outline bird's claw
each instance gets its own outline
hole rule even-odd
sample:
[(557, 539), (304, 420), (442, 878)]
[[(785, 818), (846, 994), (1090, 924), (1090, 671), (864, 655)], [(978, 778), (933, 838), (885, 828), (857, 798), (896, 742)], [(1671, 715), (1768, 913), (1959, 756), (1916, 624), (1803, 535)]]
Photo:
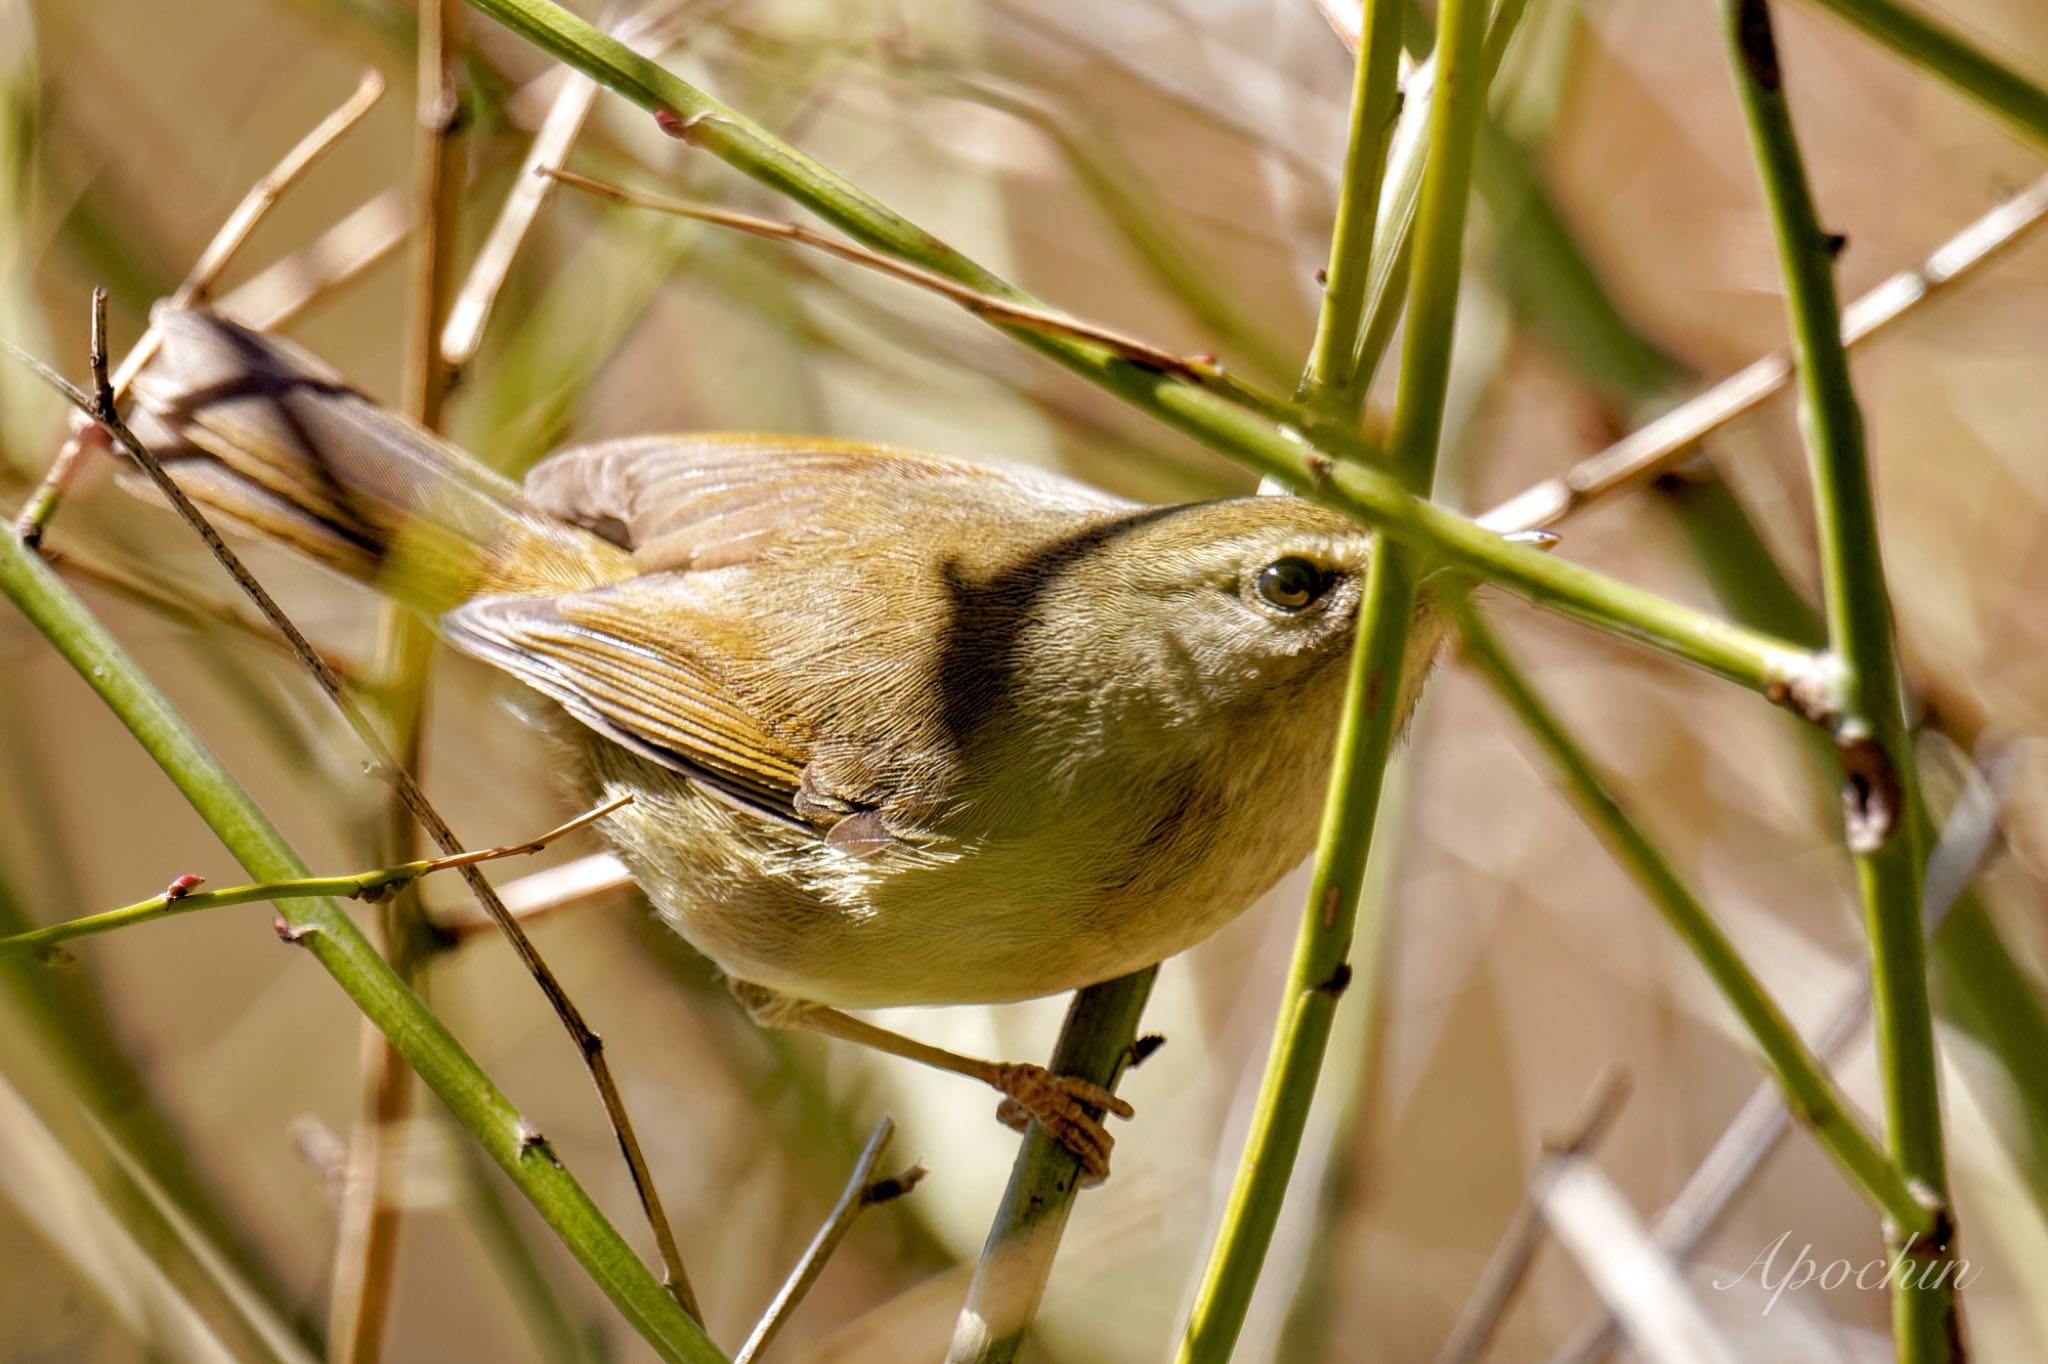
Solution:
[(1023, 1133), (1034, 1119), (1076, 1156), (1084, 1170), (1084, 1183), (1095, 1184), (1107, 1177), (1113, 1140), (1096, 1112), (1113, 1113), (1128, 1120), (1135, 1113), (1131, 1105), (1103, 1086), (1080, 1077), (1056, 1075), (1041, 1066), (1024, 1062), (1000, 1066), (992, 1083), (1005, 1096), (996, 1113), (1001, 1123)]

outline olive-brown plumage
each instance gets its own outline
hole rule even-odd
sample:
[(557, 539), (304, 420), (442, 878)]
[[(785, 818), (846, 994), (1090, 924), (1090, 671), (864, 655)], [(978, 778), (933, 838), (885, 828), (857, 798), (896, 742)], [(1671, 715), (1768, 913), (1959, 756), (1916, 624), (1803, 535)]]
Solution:
[[(1310, 849), (1371, 539), (1343, 518), (1295, 498), (1258, 497), (1174, 507), (1137, 506), (1052, 476), (840, 441), (689, 434), (610, 442), (553, 455), (517, 488), (351, 391), (309, 355), (197, 311), (162, 314), (163, 354), (137, 381), (138, 427), (199, 501), (405, 599), (437, 620), (448, 643), (509, 673), (550, 701), (582, 788), (637, 798), (601, 828), (675, 929), (737, 979), (796, 1000), (843, 1006), (1002, 1001), (1081, 986), (1160, 960), (1197, 942), (1255, 899)], [(1405, 710), (1436, 647), (1427, 617), (1403, 685)]]

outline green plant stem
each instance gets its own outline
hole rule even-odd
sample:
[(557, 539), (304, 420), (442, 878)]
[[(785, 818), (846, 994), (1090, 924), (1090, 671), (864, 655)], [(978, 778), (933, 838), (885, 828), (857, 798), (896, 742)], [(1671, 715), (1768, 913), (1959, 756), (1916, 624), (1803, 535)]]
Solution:
[(1401, 106), (1398, 71), (1405, 0), (1368, 0), (1363, 6), (1351, 101), (1351, 125), (1316, 330), (1300, 394), (1303, 402), (1355, 420), (1363, 402), (1363, 392), (1354, 386), (1353, 355), (1358, 347), (1373, 254), (1376, 223), (1389, 145)]
[(1878, 1051), (1891, 1153), (1941, 1213), (1934, 1232), (1916, 1237), (1897, 1225), (1886, 1228), (1890, 1246), (1928, 1273), (1903, 1274), (1893, 1285), (1893, 1325), (1898, 1358), (1911, 1364), (1960, 1357), (1961, 1344), (1950, 1267), (1945, 1167), (1936, 1058), (1919, 913), (1922, 866), (1913, 758), (1860, 412), (1850, 381), (1833, 276), (1834, 241), (1820, 227), (1792, 126), (1766, 0), (1722, 0), (1735, 83), (1769, 205), (1785, 280), (1818, 523), (1824, 598), (1835, 673), (1831, 689), (1832, 729), (1844, 760), (1847, 831), (1869, 940)]
[[(1350, 980), (1349, 954), (1385, 771), (1399, 720), (1404, 669), (1420, 574), (1420, 558), (1408, 545), (1381, 543), (1370, 567), (1312, 880), (1271, 1050), (1239, 1172), (1177, 1356), (1183, 1364), (1207, 1364), (1228, 1359), (1237, 1341), (1281, 1210), (1339, 999)], [(1389, 439), (1390, 472), (1410, 493), (1425, 493), (1433, 480), (1448, 385), (1468, 194), (1487, 88), (1483, 78), (1486, 0), (1448, 0), (1439, 11), (1438, 76), (1429, 113), (1432, 152), (1420, 186), (1406, 338)]]
[[(1396, 478), (1350, 459), (1343, 460), (1229, 397), (1116, 356), (1083, 340), (1006, 327), (1016, 339), (1196, 440), (1308, 497), (1545, 605), (1774, 695), (1807, 675), (1811, 654), (1496, 535), (1468, 520), (1410, 495)], [(714, 99), (546, 0), (466, 0), (570, 65), (649, 110), (691, 141), (749, 176), (793, 198), (862, 243), (999, 297), (1030, 303), (1036, 301)]]
[[(310, 952), (507, 1174), (633, 1327), (663, 1359), (688, 1364), (722, 1360), (722, 1356), (655, 1278), (538, 1135), (443, 1025), (406, 989), (352, 922), (329, 899), (285, 900), (279, 907), (290, 938)], [(99, 695), (252, 876), (273, 881), (306, 880), (307, 869), (263, 814), (125, 651), (51, 570), (12, 536), (0, 535), (0, 589)]]
[(430, 869), (429, 861), (422, 860), (365, 873), (330, 877), (292, 879), (180, 894), (167, 892), (136, 903), (0, 939), (0, 952), (47, 952), (66, 942), (200, 910), (252, 903), (312, 898), (345, 898), (377, 902)]
[(1905, 1175), (1862, 1124), (1812, 1051), (1807, 1047), (1711, 915), (1612, 792), (1604, 776), (1467, 602), (1455, 607), (1465, 657), (1476, 666), (1553, 764), (1575, 806), (1699, 961), (1743, 1026), (1784, 1090), (1787, 1108), (1806, 1123), (1840, 1166), (1882, 1212), (1915, 1234), (1933, 1229), (1933, 1211), (1920, 1202)]
[(583, 827), (629, 801), (623, 797), (566, 822), (529, 842), (441, 857), (418, 859), (371, 871), (324, 878), (300, 877), (211, 891), (198, 891), (184, 878), (150, 899), (90, 916), (0, 938), (0, 953), (44, 952), (64, 942), (198, 910), (259, 902), (314, 898), (346, 898), (375, 903), (387, 901), (427, 874), (539, 851), (566, 834)]
[(454, 1136), (450, 1148), (460, 1186), (459, 1194), (479, 1248), (497, 1273), (498, 1280), (533, 1347), (534, 1356), (550, 1364), (612, 1364), (609, 1351), (603, 1349), (603, 1319), (595, 1310), (580, 1318), (572, 1316), (538, 1251), (530, 1221), (515, 1217), (499, 1186), (497, 1174), (474, 1143)]
[[(948, 1364), (1006, 1364), (1016, 1358), (1043, 1294), (1083, 1172), (1077, 1156), (1035, 1122), (1026, 1132), (975, 1273), (946, 1358)], [(1112, 1088), (1132, 1057), (1138, 1023), (1156, 975), (1154, 967), (1078, 991), (1070, 1007), (1048, 1066), (1054, 1074), (1078, 1076)]]
[[(1427, 124), (1417, 123), (1412, 137), (1395, 136), (1383, 177), (1386, 183), (1379, 204), (1380, 229), (1371, 247), (1362, 320), (1348, 380), (1350, 388), (1362, 394), (1369, 389), (1393, 337), (1401, 315), (1413, 249), (1413, 233), (1421, 175), (1429, 144)], [(1482, 80), (1490, 91), (1530, 0), (1498, 0), (1488, 27)], [(1404, 0), (1402, 8), (1409, 12), (1408, 27), (1400, 31), (1417, 62), (1409, 85), (1434, 84), (1435, 61), (1423, 40), (1429, 31), (1427, 16), (1413, 0)]]
[(1975, 48), (1952, 30), (1895, 0), (1811, 0), (2011, 122), (2040, 144), (2048, 144), (2048, 90)]
[[(1625, 411), (1667, 407), (1688, 377), (1636, 329), (1608, 293), (1526, 159), (1532, 154), (1493, 126), (1483, 134), (1476, 186), (1488, 202), (1506, 250), (1502, 258), (1516, 305), (1597, 386), (1605, 401)], [(1966, 886), (1932, 942), (1944, 1000), (1957, 1025), (1997, 1055), (2024, 1110), (2025, 1149), (2018, 1153), (2040, 1206), (2048, 1209), (2048, 1016), (2039, 991), (2014, 960), (1981, 893)], [(1696, 460), (1648, 485), (1672, 513), (1722, 606), (1734, 619), (1808, 648), (1825, 645), (1826, 623), (1786, 573), (1735, 492), (1707, 461)], [(1988, 231), (1983, 219), (1920, 267), (1925, 296), (2010, 246), (2032, 219), (2022, 200), (2013, 202), (2022, 211)], [(1832, 783), (1839, 768), (1828, 735), (1816, 726), (1801, 726)], [(1868, 318), (1844, 339), (1872, 338), (1876, 324)], [(1895, 305), (1879, 317), (1902, 318), (1906, 311)], [(1889, 283), (1846, 311), (1853, 315)]]

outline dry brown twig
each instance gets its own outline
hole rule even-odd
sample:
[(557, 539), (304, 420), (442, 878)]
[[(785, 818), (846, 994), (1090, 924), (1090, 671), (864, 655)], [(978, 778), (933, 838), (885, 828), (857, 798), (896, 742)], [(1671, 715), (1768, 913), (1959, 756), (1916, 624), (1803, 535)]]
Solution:
[[(1544, 1236), (1546, 1224), (1533, 1192), (1525, 1192), (1448, 1337), (1436, 1356), (1435, 1364), (1472, 1364), (1480, 1358), (1520, 1288)], [(1566, 1131), (1545, 1143), (1546, 1152), (1583, 1155), (1598, 1145), (1617, 1117), (1630, 1089), (1627, 1072), (1618, 1066), (1609, 1066), (1601, 1072)]]
[(876, 1179), (875, 1171), (895, 1128), (892, 1119), (885, 1114), (877, 1123), (851, 1171), (840, 1198), (734, 1359), (734, 1364), (755, 1364), (792, 1315), (822, 1272), (828, 1259), (865, 1209), (908, 1195), (927, 1173), (922, 1166), (912, 1165), (897, 1175)]
[[(359, 1033), (359, 1098), (349, 1138), (348, 1175), (343, 1185), (329, 1285), (328, 1356), (331, 1364), (377, 1364), (392, 1306), (402, 1206), (389, 1194), (397, 1161), (391, 1136), (410, 1115), (413, 1090), (410, 1071), (394, 1044), (365, 1019)], [(411, 219), (413, 224), (402, 351), (402, 410), (425, 430), (438, 431), (450, 383), (432, 339), (444, 303), (454, 248), (454, 214), (459, 193), (459, 7), (454, 0), (424, 0), (418, 7)], [(424, 624), (402, 606), (388, 600), (379, 607), (372, 702), (379, 712), (400, 768), (417, 776), (424, 772), (421, 738), (431, 641)], [(406, 987), (418, 990), (425, 922), (416, 885), (408, 884), (382, 901), (380, 938), (385, 956)], [(419, 830), (396, 787), (387, 795), (377, 842), (382, 860), (407, 863), (419, 855)]]
[(540, 173), (595, 196), (629, 206), (661, 212), (765, 238), (802, 245), (938, 294), (974, 315), (1020, 329), (1075, 338), (1096, 344), (1124, 359), (1199, 383), (1210, 378), (1208, 369), (1191, 358), (1176, 355), (1116, 331), (1043, 309), (993, 296), (913, 264), (791, 222), (765, 219), (744, 213), (641, 193), (565, 170), (542, 168)]

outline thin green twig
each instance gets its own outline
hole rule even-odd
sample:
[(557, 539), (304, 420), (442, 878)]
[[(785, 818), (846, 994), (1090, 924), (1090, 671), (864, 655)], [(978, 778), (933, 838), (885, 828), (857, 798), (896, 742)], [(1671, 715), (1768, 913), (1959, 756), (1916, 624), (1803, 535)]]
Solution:
[(1715, 920), (1611, 790), (1604, 776), (1466, 601), (1454, 607), (1464, 651), (1552, 763), (1574, 805), (1702, 965), (1782, 1086), (1788, 1108), (1805, 1121), (1821, 1144), (1880, 1211), (1913, 1233), (1931, 1231), (1934, 1219), (1896, 1163), (1884, 1152)]
[(1785, 280), (1818, 522), (1823, 589), (1834, 670), (1825, 705), (1844, 766), (1846, 828), (1869, 939), (1879, 1060), (1891, 1153), (1937, 1214), (1933, 1229), (1917, 1236), (1903, 1226), (1887, 1226), (1888, 1243), (1921, 1272), (1898, 1275), (1892, 1290), (1897, 1357), (1908, 1364), (1961, 1358), (1955, 1302), (1938, 1075), (1919, 911), (1922, 864), (1912, 750), (1861, 419), (1841, 336), (1832, 261), (1841, 242), (1820, 227), (1789, 113), (1767, 0), (1722, 0), (1734, 80), (1769, 204)]
[[(285, 936), (311, 953), (494, 1159), (634, 1328), (663, 1359), (685, 1364), (708, 1364), (723, 1358), (621, 1237), (543, 1140), (441, 1023), (403, 985), (352, 922), (328, 899), (282, 901)], [(251, 875), (271, 881), (303, 880), (309, 875), (302, 861), (123, 648), (47, 566), (11, 535), (0, 535), (0, 589), (111, 709)]]
[(133, 904), (0, 939), (0, 953), (45, 952), (66, 942), (200, 910), (251, 903), (311, 898), (339, 898), (379, 903), (431, 873), (518, 855), (537, 853), (562, 837), (631, 802), (632, 796), (624, 796), (562, 825), (529, 842), (428, 859), (418, 859), (375, 870), (338, 876), (290, 878), (210, 891), (197, 891), (195, 878), (181, 877), (157, 895)]
[[(1270, 1054), (1239, 1171), (1178, 1355), (1181, 1364), (1210, 1364), (1228, 1359), (1235, 1346), (1279, 1216), (1307, 1117), (1337, 1004), (1351, 977), (1348, 959), (1375, 818), (1405, 690), (1401, 685), (1420, 579), (1420, 557), (1407, 545), (1381, 543), (1371, 563), (1310, 890)], [(1427, 493), (1433, 479), (1448, 384), (1469, 187), (1487, 86), (1478, 76), (1484, 59), (1486, 0), (1447, 0), (1439, 13), (1439, 77), (1430, 106), (1431, 155), (1423, 174), (1402, 369), (1390, 428), (1389, 457), (1392, 473), (1412, 493)]]
[(1372, 264), (1381, 193), (1389, 146), (1402, 103), (1398, 74), (1405, 0), (1369, 0), (1363, 5), (1351, 100), (1351, 125), (1316, 330), (1300, 393), (1303, 402), (1355, 421), (1364, 399), (1363, 389), (1356, 386), (1352, 357), (1358, 348)]
[[(1426, 122), (1417, 117), (1397, 130), (1389, 153), (1379, 211), (1381, 226), (1371, 251), (1361, 327), (1350, 363), (1349, 387), (1362, 394), (1369, 389), (1393, 338), (1407, 289), (1418, 195), (1431, 132)], [(1489, 23), (1482, 78), (1489, 91), (1529, 5), (1529, 0), (1499, 0)], [(1434, 89), (1435, 57), (1422, 56), (1408, 80), (1412, 99)], [(1423, 24), (1412, 20), (1416, 28), (1406, 31), (1411, 50), (1419, 50)]]

